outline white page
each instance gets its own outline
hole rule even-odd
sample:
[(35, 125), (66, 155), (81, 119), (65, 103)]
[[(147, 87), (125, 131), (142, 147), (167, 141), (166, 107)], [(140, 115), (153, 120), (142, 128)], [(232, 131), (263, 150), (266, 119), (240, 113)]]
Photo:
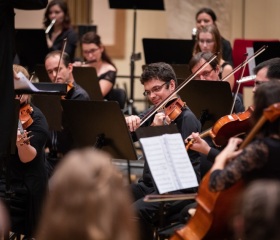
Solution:
[(144, 138), (140, 139), (146, 158), (153, 177), (158, 189), (160, 194), (168, 192), (188, 188), (195, 187), (199, 186), (198, 185), (197, 179), (193, 168), (185, 148), (181, 135), (179, 133), (175, 134), (167, 134), (160, 136)]
[(19, 80), (14, 79), (14, 89), (25, 89), (32, 90), (34, 92), (40, 92), (40, 90), (33, 85), (29, 80), (29, 79), (25, 77), (25, 76), (22, 72), (18, 72), (17, 75), (19, 78)]

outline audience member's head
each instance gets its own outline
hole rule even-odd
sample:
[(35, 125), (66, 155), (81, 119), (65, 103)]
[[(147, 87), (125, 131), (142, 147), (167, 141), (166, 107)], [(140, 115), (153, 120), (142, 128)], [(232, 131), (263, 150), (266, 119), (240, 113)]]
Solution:
[(92, 149), (86, 149), (73, 151), (66, 155), (61, 163), (56, 170), (50, 182), (50, 192), (47, 199), (38, 233), (38, 239), (43, 240), (63, 240), (74, 239), (93, 240), (97, 239), (116, 240), (126, 240), (137, 239), (135, 224), (133, 220), (134, 214), (132, 213), (130, 196), (123, 184), (123, 180), (117, 170), (112, 166), (111, 159), (108, 155), (103, 152)]
[(236, 235), (236, 239), (249, 240), (276, 240), (280, 238), (280, 230), (279, 226), (280, 218), (280, 181), (264, 180), (259, 180), (250, 184), (243, 194), (240, 201), (237, 205), (237, 212), (234, 218), (233, 225)]

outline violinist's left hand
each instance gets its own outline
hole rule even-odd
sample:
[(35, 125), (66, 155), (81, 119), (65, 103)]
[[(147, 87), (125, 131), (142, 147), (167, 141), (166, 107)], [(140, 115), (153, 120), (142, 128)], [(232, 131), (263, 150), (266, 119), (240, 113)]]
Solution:
[(223, 169), (226, 164), (227, 163), (232, 160), (239, 155), (242, 151), (243, 150), (238, 150), (238, 146), (242, 143), (243, 140), (239, 138), (233, 138), (230, 138), (228, 143), (226, 147), (225, 147), (215, 159), (215, 161), (212, 167), (212, 169), (211, 171), (218, 169)]
[(152, 126), (156, 126), (169, 125), (171, 123), (171, 119), (162, 112), (160, 112), (156, 114), (153, 121)]

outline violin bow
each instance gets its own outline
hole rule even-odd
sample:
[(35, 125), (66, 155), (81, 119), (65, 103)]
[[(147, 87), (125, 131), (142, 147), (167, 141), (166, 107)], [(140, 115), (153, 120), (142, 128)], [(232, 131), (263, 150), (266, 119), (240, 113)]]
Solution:
[(226, 80), (236, 72), (247, 64), (252, 60), (255, 58), (269, 47), (267, 45), (263, 45), (259, 50), (246, 60), (239, 65), (230, 73), (221, 80), (221, 81), (225, 81)]
[(141, 119), (140, 126), (141, 126), (155, 113), (165, 105), (184, 87), (192, 80), (217, 57), (218, 53), (216, 53), (211, 56), (211, 58), (202, 65), (196, 72), (192, 74), (179, 85), (170, 95), (157, 106), (151, 110), (148, 114)]
[(65, 51), (66, 46), (67, 42), (67, 38), (66, 37), (63, 41), (63, 45), (62, 50), (59, 61), (58, 68), (56, 74), (55, 81), (53, 82), (57, 83), (57, 79), (59, 70), (61, 65), (62, 58)]

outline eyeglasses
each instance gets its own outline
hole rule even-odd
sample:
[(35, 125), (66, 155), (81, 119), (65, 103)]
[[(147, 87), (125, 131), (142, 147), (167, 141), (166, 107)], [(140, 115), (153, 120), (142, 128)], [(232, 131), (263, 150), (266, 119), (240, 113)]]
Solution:
[(205, 39), (200, 39), (198, 40), (200, 44), (202, 44), (206, 43), (208, 45), (214, 42), (214, 41), (209, 39), (203, 40)]
[(94, 48), (96, 49), (85, 50), (84, 49), (83, 54), (88, 55), (89, 54), (93, 54), (98, 50), (101, 48)]
[(266, 82), (268, 81), (264, 81), (256, 80), (255, 79), (254, 86), (257, 87)]
[(157, 93), (161, 91), (164, 85), (169, 84), (169, 82), (166, 82), (161, 85), (159, 86), (154, 86), (151, 90), (147, 90), (143, 92), (143, 95), (146, 96), (150, 96), (152, 92), (153, 93)]
[(198, 80), (202, 77), (201, 76), (204, 78), (210, 77), (209, 76), (214, 69), (213, 69), (209, 71), (205, 71), (203, 72), (198, 74), (195, 78), (197, 80)]

